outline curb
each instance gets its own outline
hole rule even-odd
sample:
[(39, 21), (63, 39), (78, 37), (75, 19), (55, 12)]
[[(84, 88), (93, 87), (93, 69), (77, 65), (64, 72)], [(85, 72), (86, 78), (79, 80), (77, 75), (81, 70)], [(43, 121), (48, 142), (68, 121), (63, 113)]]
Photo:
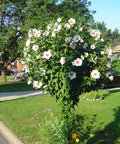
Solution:
[(8, 144), (24, 144), (11, 130), (3, 124), (4, 123), (0, 121), (0, 132), (5, 139), (10, 143)]

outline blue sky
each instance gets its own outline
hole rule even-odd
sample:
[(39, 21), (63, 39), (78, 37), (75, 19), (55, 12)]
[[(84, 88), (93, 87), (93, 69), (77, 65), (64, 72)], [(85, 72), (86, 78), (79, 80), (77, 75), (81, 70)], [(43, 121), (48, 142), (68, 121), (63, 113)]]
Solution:
[(93, 15), (96, 22), (97, 21), (101, 22), (104, 21), (106, 25), (106, 26), (108, 29), (112, 29), (112, 31), (116, 28), (118, 28), (119, 29), (119, 33), (120, 31), (120, 0), (87, 0), (89, 1), (93, 2), (92, 3), (90, 7), (88, 8), (91, 10), (95, 10), (96, 12), (97, 13)]

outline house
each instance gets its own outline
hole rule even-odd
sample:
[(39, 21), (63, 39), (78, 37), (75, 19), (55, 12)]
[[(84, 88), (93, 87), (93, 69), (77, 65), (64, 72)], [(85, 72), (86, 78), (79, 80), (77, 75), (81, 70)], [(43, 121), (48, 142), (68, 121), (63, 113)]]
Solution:
[(113, 52), (112, 51), (112, 56), (111, 57), (113, 61), (115, 58), (120, 58), (120, 43), (119, 39), (115, 39), (114, 42), (114, 44), (111, 48)]
[(16, 72), (19, 72), (23, 70), (24, 68), (23, 64), (22, 63), (22, 59), (21, 58), (17, 58), (13, 63), (10, 63), (12, 64), (7, 67), (9, 68), (7, 69), (12, 70)]

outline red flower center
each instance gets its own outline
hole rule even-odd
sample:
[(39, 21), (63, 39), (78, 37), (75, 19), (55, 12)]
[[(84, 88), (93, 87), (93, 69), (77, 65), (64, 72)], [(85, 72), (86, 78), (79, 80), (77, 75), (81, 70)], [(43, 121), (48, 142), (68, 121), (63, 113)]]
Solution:
[(40, 84), (41, 83), (37, 83), (38, 87)]
[(76, 61), (77, 64), (79, 64), (79, 61)]
[(49, 57), (49, 54), (46, 54), (46, 57)]
[(94, 76), (97, 76), (97, 73), (94, 73)]
[(73, 76), (73, 73), (70, 73), (70, 76)]

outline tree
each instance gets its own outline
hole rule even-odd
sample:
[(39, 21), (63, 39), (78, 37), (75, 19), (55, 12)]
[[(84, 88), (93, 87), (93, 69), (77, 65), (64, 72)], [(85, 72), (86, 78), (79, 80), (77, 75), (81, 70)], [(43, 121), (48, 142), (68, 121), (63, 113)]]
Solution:
[[(73, 118), (74, 114), (75, 107), (79, 101), (79, 97), (81, 93), (88, 91), (94, 90), (98, 90), (100, 88), (103, 78), (105, 74), (105, 69), (108, 62), (107, 54), (102, 52), (106, 47), (103, 40), (101, 41), (100, 31), (90, 28), (88, 22), (87, 24), (83, 21), (80, 26), (80, 21), (73, 18), (68, 19), (64, 18), (59, 18), (47, 24), (46, 29), (42, 29), (42, 25), (39, 29), (33, 29), (29, 30), (28, 35), (28, 39), (24, 50), (26, 66), (26, 70), (31, 72), (34, 75), (28, 79), (28, 84), (33, 83), (33, 87), (43, 89), (48, 92), (51, 96), (55, 97), (59, 102), (62, 110), (61, 114), (68, 131), (68, 135), (67, 140), (69, 144), (71, 141), (71, 134), (75, 130), (73, 126), (76, 123)], [(81, 132), (81, 126), (79, 126), (79, 132)], [(82, 136), (86, 134), (80, 134), (82, 138)]]
[(21, 30), (21, 26), (25, 20), (26, 15), (23, 10), (26, 4), (26, 0), (17, 1), (15, 0), (5, 0), (7, 1), (1, 0), (0, 3), (0, 50), (2, 53), (2, 60), (0, 64), (1, 72), (1, 81), (4, 82), (6, 81), (6, 69), (16, 58), (20, 56), (21, 50), (23, 46), (22, 43), (22, 38), (23, 34)]
[(113, 34), (113, 38), (117, 38), (119, 41), (120, 37), (120, 34), (118, 28), (115, 28), (115, 29), (112, 34)]

